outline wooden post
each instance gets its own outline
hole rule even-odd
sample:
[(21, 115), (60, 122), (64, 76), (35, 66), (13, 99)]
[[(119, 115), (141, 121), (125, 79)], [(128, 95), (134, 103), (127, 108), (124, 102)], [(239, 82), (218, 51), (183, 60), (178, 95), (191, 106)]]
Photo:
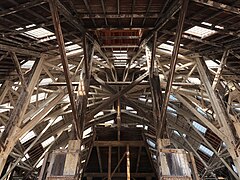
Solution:
[(111, 146), (109, 146), (108, 157), (108, 180), (111, 180)]
[(126, 163), (127, 167), (127, 180), (128, 180), (132, 179), (130, 177), (130, 156), (129, 145), (127, 145), (126, 158), (127, 156), (127, 165)]
[(65, 177), (65, 175), (68, 176), (74, 176), (76, 174), (77, 166), (80, 156), (79, 158), (79, 153), (81, 144), (81, 140), (70, 140), (69, 143), (68, 149), (65, 162), (63, 174)]
[(192, 152), (189, 153), (189, 154), (192, 166), (193, 170), (192, 174), (194, 175), (195, 179), (196, 180), (200, 180), (198, 175), (198, 171), (196, 165), (194, 157)]
[(99, 146), (96, 146), (97, 151), (98, 161), (101, 174), (103, 172), (102, 168), (102, 164), (100, 151)]

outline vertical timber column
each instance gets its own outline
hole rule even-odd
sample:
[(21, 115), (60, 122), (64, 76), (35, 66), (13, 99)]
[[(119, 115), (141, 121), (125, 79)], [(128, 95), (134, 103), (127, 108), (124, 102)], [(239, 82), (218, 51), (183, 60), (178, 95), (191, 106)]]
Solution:
[(8, 124), (7, 124), (5, 129), (1, 137), (1, 142), (3, 143), (3, 147), (0, 150), (0, 176), (5, 165), (6, 161), (14, 146), (17, 141), (18, 140), (17, 135), (21, 130), (20, 126), (21, 126), (24, 115), (26, 113), (32, 94), (37, 83), (39, 79), (39, 77), (42, 71), (42, 66), (43, 62), (46, 57), (46, 55), (42, 55), (40, 59), (37, 61), (35, 63), (28, 78), (26, 88), (22, 88), (20, 95), (17, 101), (16, 106), (13, 110), (9, 118)]
[(108, 180), (111, 180), (111, 146), (109, 146), (108, 157)]
[(127, 180), (130, 180), (131, 179), (130, 170), (130, 156), (129, 145), (127, 145), (126, 158), (127, 156), (127, 165), (126, 163), (127, 167)]

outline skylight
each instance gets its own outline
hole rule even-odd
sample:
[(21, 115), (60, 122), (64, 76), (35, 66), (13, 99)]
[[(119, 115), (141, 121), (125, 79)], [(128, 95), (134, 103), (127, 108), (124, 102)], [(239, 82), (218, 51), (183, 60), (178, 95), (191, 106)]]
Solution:
[(85, 138), (89, 137), (91, 132), (92, 132), (92, 128), (90, 126), (89, 128), (83, 131), (83, 138)]
[(175, 132), (173, 133), (179, 136), (180, 136), (180, 133), (176, 130), (172, 131)]
[(212, 157), (214, 153), (212, 153), (214, 152), (210, 150), (210, 149), (203, 145), (200, 145), (199, 148), (199, 150), (206, 154), (207, 155), (211, 157), (211, 155)]
[(27, 31), (24, 33), (22, 34), (25, 34), (33, 38), (39, 38), (37, 39), (43, 38), (45, 37), (54, 35), (54, 33), (43, 28), (37, 28), (29, 31)]
[(39, 160), (39, 162), (36, 166), (36, 168), (38, 168), (42, 166), (44, 158), (43, 160), (42, 158), (40, 162)]
[(51, 136), (51, 137), (42, 142), (41, 144), (43, 147), (44, 148), (51, 144), (55, 139), (54, 136)]
[(188, 80), (190, 83), (196, 84), (200, 85), (201, 83), (200, 79), (198, 78), (193, 77), (189, 77)]
[(176, 110), (169, 106), (167, 107), (167, 111), (171, 113), (172, 115), (176, 117), (177, 115)]
[(0, 126), (0, 133), (1, 133), (5, 130), (5, 126)]
[(218, 68), (219, 66), (219, 64), (218, 64), (212, 60), (206, 60), (205, 62), (208, 68)]
[(63, 116), (58, 116), (55, 120), (50, 120), (50, 124), (52, 121), (54, 121), (51, 126), (52, 126), (57, 123), (63, 120)]
[(201, 38), (202, 39), (212, 35), (216, 33), (216, 31), (214, 30), (212, 30), (205, 28), (197, 26), (195, 26), (191, 28), (186, 31), (185, 32), (185, 33), (197, 36)]
[(128, 51), (126, 50), (113, 50), (114, 53), (126, 53)]
[(199, 122), (193, 121), (192, 125), (193, 123), (193, 125), (196, 129), (204, 134), (206, 133), (207, 128), (198, 123)]
[(98, 112), (95, 116), (94, 114), (94, 118), (96, 118), (100, 116), (103, 116), (104, 115), (103, 111)]
[(54, 81), (50, 78), (45, 78), (41, 80), (39, 84), (39, 86), (47, 85), (53, 82)]
[(237, 174), (238, 172), (236, 167), (233, 163), (232, 165), (232, 168)]
[(108, 121), (107, 121), (103, 124), (109, 125), (114, 124), (114, 120), (110, 120)]
[(27, 154), (25, 154), (25, 156), (20, 160), (24, 162), (25, 161), (31, 157)]
[(21, 68), (25, 69), (29, 69), (33, 67), (31, 66), (33, 66), (35, 61), (28, 61), (22, 65), (21, 64)]
[(173, 45), (165, 44), (167, 43), (162, 43), (162, 44), (158, 46), (158, 48), (170, 51), (174, 50), (173, 49)]
[(126, 110), (130, 110), (129, 111), (133, 110), (133, 108), (128, 106), (126, 106)]
[(24, 136), (20, 138), (21, 145), (22, 144), (28, 141), (37, 135), (36, 134), (33, 130), (29, 132)]
[(39, 102), (40, 101), (46, 98), (47, 94), (48, 93), (43, 93), (45, 92), (37, 94), (31, 96), (30, 103), (33, 103), (37, 101), (37, 97)]
[(79, 44), (74, 44), (74, 43), (70, 41), (65, 43), (65, 47), (66, 51), (71, 51), (79, 49), (81, 49), (81, 46), (77, 45)]
[(148, 139), (147, 138), (147, 143), (153, 148), (157, 147), (156, 146), (156, 145), (152, 140)]
[(9, 110), (13, 107), (10, 107), (10, 103), (7, 103), (0, 105), (0, 113), (6, 112), (7, 111), (11, 111)]
[[(14, 29), (17, 31), (21, 31), (25, 29), (23, 28), (29, 29), (29, 28), (33, 29), (22, 33), (21, 34), (23, 35), (33, 39), (41, 39), (38, 43), (39, 43), (47, 41), (54, 39), (56, 39), (56, 36), (52, 36), (54, 35), (54, 33), (48, 30), (41, 27), (39, 28), (34, 29), (32, 28), (36, 26), (35, 24), (30, 24), (26, 26), (24, 27), (25, 28), (21, 27)], [(40, 38), (44, 38), (42, 39)]]

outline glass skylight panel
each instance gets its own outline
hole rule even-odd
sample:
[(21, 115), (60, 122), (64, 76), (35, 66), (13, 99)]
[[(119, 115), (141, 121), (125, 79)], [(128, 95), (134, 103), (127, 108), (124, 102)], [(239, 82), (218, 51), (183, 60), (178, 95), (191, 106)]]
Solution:
[(44, 148), (48, 146), (55, 140), (54, 136), (51, 136), (51, 137), (42, 142), (41, 144), (43, 147)]
[(169, 99), (171, 100), (169, 101), (177, 101), (177, 98), (175, 96), (171, 95), (170, 95)]
[(106, 121), (104, 124), (108, 125), (109, 124), (114, 124), (114, 120), (108, 120), (110, 121)]
[(156, 145), (152, 140), (148, 139), (147, 138), (147, 142), (149, 145), (150, 146), (153, 148), (157, 147), (156, 146)]
[(100, 116), (103, 116), (104, 115), (103, 111), (98, 112), (95, 116), (94, 114), (94, 118), (96, 118)]
[(37, 94), (39, 95), (36, 94), (31, 96), (30, 103), (33, 103), (37, 101), (37, 97), (38, 99), (38, 101), (44, 100), (46, 98), (47, 94), (48, 93), (43, 93), (45, 92), (41, 93)]
[(174, 130), (173, 133), (179, 136), (180, 136), (180, 133), (176, 130)]
[(207, 117), (207, 114), (206, 113), (202, 108), (198, 107), (197, 106), (197, 111), (204, 116)]
[(10, 111), (11, 107), (10, 108), (10, 103), (6, 103), (1, 105), (0, 106), (0, 113), (7, 112), (5, 111)]
[(24, 136), (20, 138), (20, 140), (21, 144), (22, 144), (28, 141), (37, 135), (36, 134), (33, 130), (31, 131), (30, 131)]
[(185, 32), (185, 33), (197, 36), (203, 39), (204, 38), (212, 35), (216, 33), (216, 31), (214, 30), (209, 29), (197, 26), (195, 26), (191, 28), (186, 31)]
[(232, 168), (234, 171), (234, 172), (238, 173), (236, 166), (233, 164), (232, 163)]
[(218, 68), (219, 66), (219, 64), (218, 64), (212, 60), (206, 60), (205, 62), (208, 68)]
[(36, 168), (38, 168), (42, 166), (44, 159), (40, 159), (42, 160), (40, 161), (39, 162), (36, 166)]
[[(52, 126), (57, 123), (63, 120), (63, 116), (58, 116), (54, 121), (51, 126)], [(54, 120), (50, 120), (50, 124), (52, 121)]]
[(199, 78), (190, 77), (189, 76), (188, 81), (191, 81), (189, 82), (195, 84), (200, 85), (201, 83), (201, 82)]
[(170, 51), (174, 50), (173, 49), (173, 45), (165, 44), (167, 43), (162, 43), (162, 44), (158, 46), (158, 48)]
[(31, 69), (34, 64), (35, 61), (30, 61), (32, 60), (28, 61), (21, 65), (21, 68), (26, 69)]
[(206, 154), (207, 155), (211, 157), (211, 155), (212, 157), (214, 153), (212, 153), (214, 152), (210, 150), (210, 149), (203, 145), (200, 145), (199, 148), (199, 150)]
[(206, 133), (207, 129), (207, 128), (198, 123), (199, 122), (193, 121), (192, 125), (193, 123), (193, 125), (196, 129), (204, 134)]
[(74, 43), (70, 41), (65, 43), (65, 47), (66, 51), (71, 51), (79, 49), (82, 49), (80, 48), (82, 47), (77, 44), (72, 44)]
[(146, 102), (146, 98), (141, 97), (137, 98), (141, 101)]
[(92, 132), (92, 128), (90, 126), (88, 129), (84, 130), (83, 134), (83, 138), (85, 138), (89, 137), (91, 132)]
[(176, 110), (169, 106), (167, 107), (167, 111), (169, 111), (173, 116), (177, 116)]
[(53, 82), (54, 81), (50, 78), (45, 78), (41, 80), (39, 84), (39, 86), (47, 85)]
[(129, 111), (133, 110), (133, 108), (128, 106), (126, 106), (126, 110), (131, 110)]
[(128, 51), (126, 50), (113, 50), (114, 53), (126, 53)]
[(25, 161), (31, 157), (27, 154), (25, 154), (25, 156), (20, 160), (24, 162)]
[(1, 133), (5, 130), (5, 126), (0, 126), (0, 133)]
[(45, 37), (54, 35), (54, 33), (43, 28), (37, 28), (29, 31), (27, 31), (23, 34), (26, 34), (34, 38), (39, 38), (37, 39), (43, 38)]

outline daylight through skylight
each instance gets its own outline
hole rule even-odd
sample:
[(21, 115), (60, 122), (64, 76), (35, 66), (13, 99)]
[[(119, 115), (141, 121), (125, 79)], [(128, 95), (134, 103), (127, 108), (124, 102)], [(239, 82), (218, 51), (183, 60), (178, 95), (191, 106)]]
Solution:
[(191, 28), (186, 31), (185, 32), (185, 33), (197, 36), (203, 39), (204, 38), (205, 38), (212, 35), (216, 33), (216, 31), (214, 30), (212, 30), (205, 28), (197, 26), (195, 26)]
[(208, 148), (203, 145), (200, 145), (199, 150), (206, 154), (207, 155), (211, 157), (211, 155), (212, 157), (214, 153), (212, 152), (214, 151), (212, 151)]

